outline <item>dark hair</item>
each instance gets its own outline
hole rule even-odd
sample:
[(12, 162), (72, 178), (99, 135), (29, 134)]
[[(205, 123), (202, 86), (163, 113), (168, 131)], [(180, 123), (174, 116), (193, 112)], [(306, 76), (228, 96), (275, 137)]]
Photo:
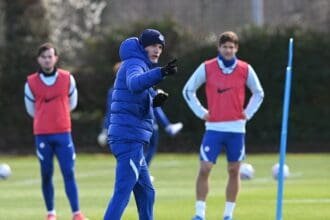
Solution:
[(231, 42), (235, 44), (236, 45), (238, 45), (239, 41), (237, 34), (231, 31), (227, 31), (225, 32), (224, 32), (220, 35), (219, 40), (219, 46), (220, 46), (225, 43), (227, 42)]
[(45, 51), (53, 48), (56, 56), (57, 56), (57, 51), (55, 47), (51, 43), (47, 42), (48, 43), (45, 43), (40, 46), (39, 46), (37, 54), (37, 56), (39, 56)]

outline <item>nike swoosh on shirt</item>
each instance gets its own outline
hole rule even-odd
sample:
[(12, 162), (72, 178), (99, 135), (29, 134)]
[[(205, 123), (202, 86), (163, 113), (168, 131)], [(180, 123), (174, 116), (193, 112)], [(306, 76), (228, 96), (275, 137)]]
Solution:
[(45, 97), (44, 102), (48, 103), (49, 102), (57, 98), (59, 96), (54, 96), (56, 97), (46, 98)]
[(233, 88), (231, 88), (219, 89), (218, 87), (217, 92), (221, 94), (222, 93), (223, 93), (231, 89)]

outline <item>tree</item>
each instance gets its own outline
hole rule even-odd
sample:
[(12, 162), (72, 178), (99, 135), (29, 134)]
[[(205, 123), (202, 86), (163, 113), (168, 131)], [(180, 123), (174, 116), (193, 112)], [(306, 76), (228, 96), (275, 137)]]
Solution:
[(45, 8), (42, 0), (23, 0), (17, 1), (5, 0), (4, 4), (5, 12), (4, 22), (5, 26), (5, 44), (3, 50), (1, 62), (3, 63), (0, 78), (0, 131), (2, 135), (0, 138), (0, 146), (9, 147), (9, 146), (21, 144), (20, 141), (27, 132), (30, 136), (30, 129), (18, 129), (21, 127), (31, 127), (28, 120), (25, 119), (26, 116), (23, 104), (23, 89), (27, 74), (35, 70), (35, 56), (38, 45), (49, 39), (49, 31), (47, 19), (45, 19)]
[(79, 1), (71, 0), (46, 0), (47, 15), (49, 19), (52, 33), (49, 39), (60, 49), (62, 58), (70, 60), (70, 62), (76, 61), (75, 57), (79, 50), (83, 48), (85, 40), (91, 37), (99, 32), (99, 26), (101, 22), (101, 16), (103, 11), (106, 6), (106, 1), (84, 0)]

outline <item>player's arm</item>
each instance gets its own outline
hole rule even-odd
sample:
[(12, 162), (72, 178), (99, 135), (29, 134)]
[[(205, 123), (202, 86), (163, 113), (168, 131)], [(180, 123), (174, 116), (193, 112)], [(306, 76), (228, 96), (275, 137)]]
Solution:
[(156, 119), (165, 129), (169, 124), (170, 126), (170, 122), (168, 118), (164, 112), (161, 107), (158, 107), (154, 108), (154, 114), (156, 118)]
[(181, 131), (183, 127), (183, 123), (182, 122), (172, 123), (169, 120), (167, 116), (161, 107), (156, 107), (155, 109), (154, 107), (154, 112), (156, 119), (165, 129), (165, 130), (168, 134), (168, 135), (172, 136), (172, 137), (176, 135)]
[(144, 70), (142, 66), (136, 63), (137, 62), (133, 60), (128, 62), (127, 61), (126, 82), (127, 86), (130, 91), (134, 93), (137, 93), (147, 89), (155, 85), (160, 82), (163, 78), (163, 76), (161, 72), (161, 68), (158, 67), (153, 69), (146, 72)]
[(195, 115), (201, 119), (205, 119), (205, 117), (208, 113), (208, 110), (202, 106), (202, 105), (197, 97), (196, 92), (200, 87), (206, 80), (205, 67), (204, 63), (198, 67), (189, 79), (185, 85), (182, 92), (184, 98), (188, 105), (194, 113)]
[(71, 111), (75, 109), (78, 103), (78, 94), (76, 86), (76, 83), (74, 78), (70, 73), (70, 82), (69, 95), (69, 99), (70, 109)]
[(249, 65), (248, 68), (248, 76), (246, 84), (250, 91), (251, 91), (252, 95), (249, 100), (248, 104), (244, 111), (244, 112), (246, 116), (247, 120), (251, 119), (255, 113), (259, 108), (263, 100), (264, 96), (264, 92), (260, 82), (253, 68)]
[(33, 94), (28, 84), (29, 83), (25, 83), (24, 90), (24, 94), (25, 94), (24, 98), (25, 106), (27, 113), (32, 117), (34, 117), (35, 109), (35, 99)]

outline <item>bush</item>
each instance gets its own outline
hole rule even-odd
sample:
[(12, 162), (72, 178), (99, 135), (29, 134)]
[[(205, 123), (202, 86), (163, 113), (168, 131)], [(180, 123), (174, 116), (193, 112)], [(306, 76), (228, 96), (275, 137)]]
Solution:
[[(265, 99), (260, 109), (248, 125), (247, 140), (247, 149), (251, 152), (260, 152), (276, 151), (279, 141), (281, 125), (283, 94), (287, 56), (288, 39), (293, 36), (295, 40), (294, 50), (292, 92), (290, 110), (289, 135), (288, 151), (330, 151), (325, 146), (330, 143), (330, 136), (327, 121), (330, 109), (328, 99), (329, 89), (327, 79), (329, 78), (330, 40), (329, 34), (305, 31), (295, 27), (284, 29), (259, 28), (251, 27), (240, 32), (240, 46), (238, 57), (249, 62), (256, 70), (265, 91)], [(173, 139), (161, 134), (160, 151), (170, 151), (185, 152), (198, 150), (204, 130), (203, 122), (195, 117), (184, 101), (181, 92), (184, 85), (190, 76), (200, 63), (217, 55), (215, 41), (197, 39), (185, 31), (171, 19), (165, 19), (161, 22), (145, 24), (137, 23), (129, 27), (105, 32), (100, 36), (88, 40), (85, 44), (85, 48), (79, 52), (79, 65), (73, 72), (77, 82), (79, 94), (79, 103), (78, 108), (73, 114), (73, 132), (78, 148), (82, 147), (87, 151), (100, 151), (96, 147), (96, 137), (101, 128), (105, 106), (107, 89), (111, 86), (114, 80), (112, 66), (119, 61), (118, 50), (121, 41), (130, 36), (137, 36), (144, 29), (148, 27), (159, 29), (166, 36), (166, 45), (161, 61), (161, 65), (174, 57), (178, 58), (179, 72), (176, 76), (167, 78), (159, 86), (171, 94), (164, 108), (171, 122), (181, 121), (185, 124), (182, 133)], [(7, 50), (6, 56), (0, 57), (4, 64), (1, 71), (0, 130), (2, 134), (0, 141), (0, 150), (10, 149), (21, 152), (26, 151), (27, 146), (33, 146), (33, 138), (31, 128), (31, 120), (26, 116), (23, 103), (23, 87), (27, 71), (32, 69), (33, 58), (31, 47), (35, 47), (36, 43), (32, 42), (28, 47), (20, 47), (18, 43), (11, 44), (18, 49)], [(200, 88), (198, 95), (204, 104), (204, 89)], [(13, 57), (14, 63), (8, 61), (8, 57)], [(29, 147), (29, 152), (33, 152), (33, 147)]]
[[(306, 150), (313, 151), (309, 146), (313, 143), (314, 150), (320, 151), (327, 150), (322, 148), (329, 140), (329, 133), (326, 122), (321, 118), (326, 118), (329, 112), (329, 106), (327, 99), (329, 92), (326, 79), (329, 75), (328, 66), (330, 43), (327, 35), (309, 31), (304, 31), (295, 27), (284, 29), (273, 29), (267, 28), (263, 29), (251, 27), (241, 32), (240, 49), (238, 55), (241, 59), (246, 60), (254, 67), (263, 85), (266, 96), (260, 110), (248, 125), (247, 142), (249, 151), (276, 151), (279, 143), (281, 124), (284, 80), (285, 80), (285, 70), (287, 63), (287, 55), (288, 39), (293, 36), (295, 40), (293, 67), (293, 81), (290, 113), (289, 140), (290, 145), (288, 149), (294, 151)], [(80, 110), (87, 107), (91, 111), (103, 112), (105, 104), (106, 89), (113, 83), (113, 77), (110, 77), (113, 64), (118, 61), (118, 44), (128, 36), (136, 36), (146, 27), (159, 28), (165, 35), (167, 41), (163, 59), (163, 63), (173, 57), (178, 57), (179, 63), (179, 74), (174, 77), (168, 78), (159, 85), (170, 93), (170, 98), (164, 108), (171, 121), (183, 121), (185, 125), (182, 134), (173, 139), (161, 135), (161, 151), (196, 151), (200, 143), (204, 129), (203, 122), (196, 118), (187, 106), (181, 95), (181, 91), (185, 83), (199, 64), (205, 60), (216, 56), (215, 42), (200, 43), (199, 39), (195, 39), (189, 34), (181, 32), (180, 28), (172, 20), (146, 25), (139, 23), (127, 30), (118, 30), (111, 32), (99, 39), (89, 42), (88, 46), (91, 57), (85, 59), (90, 68), (90, 74), (95, 73), (100, 76), (92, 78), (98, 80), (98, 95), (89, 95), (92, 105), (90, 105), (82, 98)], [(82, 83), (85, 77), (86, 85), (90, 80), (85, 73), (78, 76), (80, 83), (80, 92), (86, 94), (84, 88), (91, 92), (91, 88)], [(203, 103), (203, 87), (198, 93)], [(101, 115), (98, 115), (98, 125), (101, 120)]]
[(5, 19), (6, 32), (5, 34), (6, 42), (1, 50), (0, 59), (1, 63), (0, 70), (0, 131), (0, 151), (29, 151), (33, 151), (33, 138), (31, 128), (31, 122), (28, 117), (24, 108), (24, 94), (23, 90), (26, 77), (29, 73), (38, 70), (35, 62), (35, 58), (37, 47), (42, 43), (48, 39), (47, 19), (45, 19), (45, 12), (42, 1), (37, 0), (13, 2), (7, 0), (5, 4), (6, 8)]

